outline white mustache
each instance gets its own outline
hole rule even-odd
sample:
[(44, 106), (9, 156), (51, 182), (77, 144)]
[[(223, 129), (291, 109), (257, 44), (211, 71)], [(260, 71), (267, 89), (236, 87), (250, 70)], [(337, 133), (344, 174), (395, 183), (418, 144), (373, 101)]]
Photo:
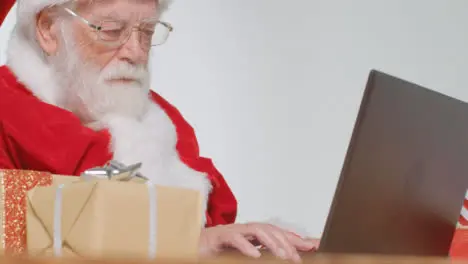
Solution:
[(141, 82), (148, 77), (148, 72), (144, 66), (136, 66), (126, 63), (120, 63), (116, 65), (103, 70), (101, 74), (101, 80), (108, 81), (118, 79), (126, 79), (135, 80)]

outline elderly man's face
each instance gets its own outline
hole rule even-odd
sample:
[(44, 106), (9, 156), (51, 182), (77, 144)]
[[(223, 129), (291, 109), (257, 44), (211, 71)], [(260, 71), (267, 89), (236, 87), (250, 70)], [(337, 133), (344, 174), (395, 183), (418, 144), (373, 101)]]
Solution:
[[(149, 104), (149, 81), (148, 64), (150, 43), (141, 36), (147, 36), (151, 29), (146, 30), (142, 25), (152, 25), (146, 21), (157, 21), (158, 5), (157, 0), (80, 0), (74, 12), (96, 26), (102, 26), (101, 34), (82, 20), (66, 12), (64, 16), (66, 20), (55, 20), (40, 15), (37, 24), (37, 39), (48, 57), (50, 65), (56, 73), (56, 81), (61, 88), (60, 100), (59, 104), (78, 115), (84, 123), (90, 123), (104, 119), (110, 115), (115, 115), (140, 118), (145, 114)], [(108, 41), (112, 36), (117, 37), (123, 32), (122, 28), (131, 28), (130, 34), (117, 43)], [(102, 32), (106, 34), (104, 38)]]
[[(78, 45), (79, 52), (83, 59), (91, 62), (102, 69), (111, 64), (123, 61), (133, 65), (146, 65), (148, 62), (148, 50), (140, 41), (139, 35), (138, 31), (134, 31), (124, 43), (120, 46), (110, 46), (102, 41), (96, 40), (98, 36), (93, 32), (89, 26), (76, 19), (72, 25), (76, 43), (80, 43), (83, 45)], [(96, 25), (108, 26), (111, 30), (124, 24), (137, 26), (143, 21), (153, 20), (157, 19), (157, 1), (153, 0), (95, 0), (90, 2), (86, 1), (78, 5), (77, 13)], [(112, 80), (115, 81), (125, 82), (129, 80)]]

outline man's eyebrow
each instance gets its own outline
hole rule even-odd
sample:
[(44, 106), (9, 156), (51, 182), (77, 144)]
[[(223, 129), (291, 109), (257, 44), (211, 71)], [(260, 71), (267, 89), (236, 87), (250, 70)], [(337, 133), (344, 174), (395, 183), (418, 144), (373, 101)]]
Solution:
[(110, 14), (105, 15), (97, 14), (98, 15), (94, 15), (93, 14), (92, 19), (97, 20), (110, 20), (114, 21), (117, 20), (121, 20), (121, 18), (116, 15)]
[(147, 23), (155, 23), (155, 24), (159, 22), (159, 18), (155, 17), (151, 18), (144, 18), (140, 21), (142, 22)]
[[(112, 14), (105, 15), (101, 15), (95, 14), (97, 15), (93, 15), (92, 18), (93, 20), (106, 21), (120, 21), (124, 19), (120, 17), (120, 16)], [(143, 18), (139, 21), (146, 23), (158, 23), (159, 21), (159, 19), (156, 15), (155, 17), (151, 17)]]

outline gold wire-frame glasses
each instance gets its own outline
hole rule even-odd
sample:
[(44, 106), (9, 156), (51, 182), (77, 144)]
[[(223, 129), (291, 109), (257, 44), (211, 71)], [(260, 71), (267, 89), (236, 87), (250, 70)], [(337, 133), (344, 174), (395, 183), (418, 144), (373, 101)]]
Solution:
[[(113, 21), (107, 20), (102, 21), (97, 25), (82, 17), (67, 7), (62, 8), (69, 14), (83, 22), (92, 29), (93, 29), (97, 36), (97, 40), (102, 42), (111, 47), (118, 47), (127, 42), (136, 27), (134, 26), (129, 26), (127, 22), (117, 20)], [(172, 25), (170, 23), (158, 20), (149, 20), (139, 24), (136, 30), (139, 31), (139, 40), (143, 48), (148, 49), (152, 47), (161, 45), (165, 43), (173, 29)]]

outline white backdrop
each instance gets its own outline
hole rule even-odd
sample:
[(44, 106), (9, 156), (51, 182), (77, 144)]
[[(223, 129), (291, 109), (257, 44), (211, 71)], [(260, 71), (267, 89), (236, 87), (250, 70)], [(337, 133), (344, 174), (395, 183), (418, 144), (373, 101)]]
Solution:
[[(212, 157), (239, 199), (239, 221), (259, 221), (278, 217), (303, 227), (312, 235), (319, 236), (322, 231), (346, 151), (369, 70), (377, 68), (464, 100), (468, 100), (468, 74), (468, 1), (464, 0), (265, 0), (199, 0), (187, 1), (177, 0), (165, 18), (175, 25), (175, 31), (166, 45), (156, 50), (153, 58), (154, 88), (177, 106), (196, 129), (203, 154)], [(11, 14), (0, 33), (0, 61), (5, 62), (6, 40), (16, 17)]]

